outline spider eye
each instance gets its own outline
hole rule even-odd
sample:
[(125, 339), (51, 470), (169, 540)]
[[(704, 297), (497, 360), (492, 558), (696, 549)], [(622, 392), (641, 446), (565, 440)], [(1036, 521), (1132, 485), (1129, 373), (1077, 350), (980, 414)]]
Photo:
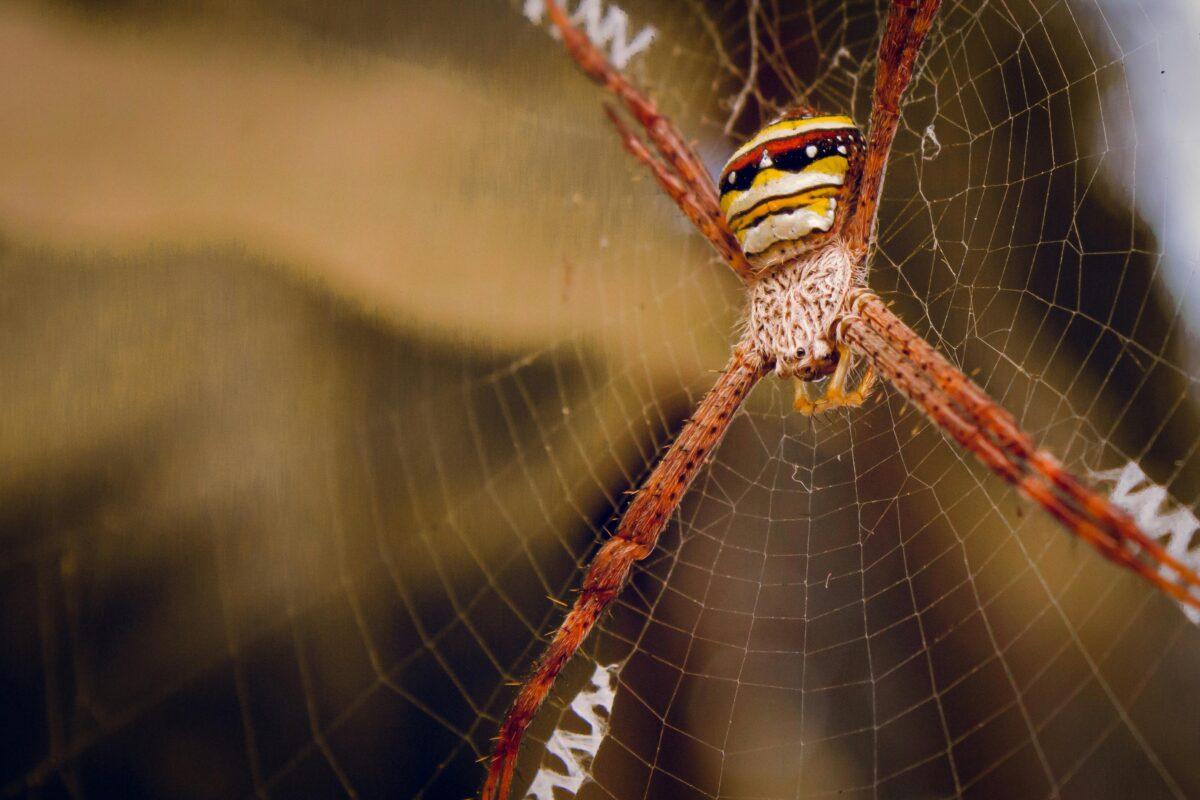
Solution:
[(807, 352), (805, 348), (799, 348), (796, 352), (796, 358), (803, 358)]

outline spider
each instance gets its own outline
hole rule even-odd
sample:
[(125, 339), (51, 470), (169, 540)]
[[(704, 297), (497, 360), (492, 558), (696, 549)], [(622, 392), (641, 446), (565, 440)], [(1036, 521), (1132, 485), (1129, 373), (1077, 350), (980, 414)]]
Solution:
[[(483, 800), (506, 800), (521, 739), (560, 671), (622, 589), (634, 564), (650, 555), (682, 497), (721, 440), (733, 416), (758, 381), (771, 373), (796, 382), (795, 408), (806, 415), (863, 404), (879, 374), (950, 437), (1107, 558), (1143, 576), (1178, 601), (1200, 609), (1200, 577), (1170, 555), (1105, 498), (1088, 489), (1018, 427), (1016, 420), (887, 308), (866, 286), (867, 262), (885, 168), (900, 116), (900, 101), (912, 77), (917, 58), (941, 0), (892, 0), (881, 41), (867, 139), (849, 118), (798, 106), (771, 122), (733, 153), (715, 185), (697, 155), (674, 125), (605, 58), (553, 0), (546, 0), (546, 8), (569, 53), (586, 74), (613, 95), (643, 130), (645, 139), (633, 133), (614, 106), (605, 108), (626, 150), (652, 173), (663, 190), (713, 246), (744, 284), (749, 298), (744, 331), (723, 371), (628, 505), (614, 533), (593, 556), (576, 599), (519, 692), (500, 728), (482, 796)], [(849, 391), (846, 384), (855, 357), (867, 363), (860, 385)], [(823, 394), (813, 400), (805, 386), (825, 379)]]

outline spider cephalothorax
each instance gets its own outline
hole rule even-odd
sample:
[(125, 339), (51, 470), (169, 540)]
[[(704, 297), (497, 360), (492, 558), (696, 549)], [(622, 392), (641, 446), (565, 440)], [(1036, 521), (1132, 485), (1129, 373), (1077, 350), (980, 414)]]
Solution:
[(760, 276), (749, 288), (749, 305), (746, 324), (750, 340), (766, 364), (772, 367), (778, 377), (812, 381), (833, 373), (841, 358), (834, 328), (842, 315), (845, 299), (854, 279), (853, 259), (847, 249), (834, 239), (813, 250), (794, 257)]
[(863, 137), (850, 117), (817, 113), (804, 107), (789, 111), (760, 130), (731, 156), (719, 178), (720, 208), (749, 262), (759, 269), (775, 266), (817, 247), (835, 235), (845, 207), (862, 166)]

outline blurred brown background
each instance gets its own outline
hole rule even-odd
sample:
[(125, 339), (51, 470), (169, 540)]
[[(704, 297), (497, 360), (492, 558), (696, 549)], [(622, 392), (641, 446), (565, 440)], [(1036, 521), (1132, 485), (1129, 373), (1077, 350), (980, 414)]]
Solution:
[[(711, 381), (739, 321), (739, 288), (664, 198), (627, 161), (599, 112), (602, 98), (513, 0), (435, 2), (41, 2), (0, 4), (0, 769), (1, 795), (39, 798), (466, 797), (477, 791), (491, 735), (558, 609), (625, 496)], [(622, 664), (611, 731), (585, 797), (1200, 797), (1199, 634), (1172, 604), (1075, 543), (947, 444), (889, 393), (868, 410), (813, 422), (788, 413), (790, 387), (770, 381), (756, 391), (717, 458), (601, 632), (560, 681), (553, 706), (563, 708), (599, 662)], [(1082, 473), (1137, 462), (1184, 506), (1198, 498), (1194, 323), (1199, 255), (1194, 91), (1200, 21), (1184, 4), (948, 2), (907, 110), (886, 193), (871, 283)], [(802, 86), (813, 103), (866, 115), (881, 2), (623, 2), (633, 26), (655, 25), (656, 43), (632, 65), (717, 167), (735, 140), (722, 133), (753, 56), (747, 10), (759, 7), (757, 99), (782, 102)], [(544, 763), (540, 743), (571, 716), (550, 708), (538, 720), (520, 766), (524, 782)], [(753, 98), (732, 128), (754, 128), (761, 108)]]

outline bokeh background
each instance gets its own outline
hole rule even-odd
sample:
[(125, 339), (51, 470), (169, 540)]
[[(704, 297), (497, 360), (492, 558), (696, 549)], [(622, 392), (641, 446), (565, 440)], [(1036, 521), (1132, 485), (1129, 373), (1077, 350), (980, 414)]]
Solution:
[[(6, 1), (0, 21), (0, 796), (44, 798), (463, 798), (478, 790), (491, 735), (565, 599), (620, 506), (722, 365), (741, 312), (740, 288), (653, 185), (629, 163), (600, 115), (601, 98), (515, 0)], [(581, 796), (592, 798), (1200, 797), (1200, 633), (1173, 604), (1076, 543), (944, 441), (889, 391), (868, 409), (814, 421), (789, 414), (790, 386), (765, 382), (601, 631), (565, 674), (522, 753), (520, 781), (561, 766), (542, 747), (555, 728), (581, 729), (567, 705), (600, 663), (620, 676), (610, 727)], [(1138, 464), (1184, 513), (1200, 499), (1196, 410), (1200, 151), (1200, 14), (1185, 0), (947, 0), (910, 99), (885, 193), (871, 284), (1082, 474)], [(629, 67), (693, 136), (712, 167), (775, 105), (797, 97), (865, 119), (883, 3), (876, 0), (628, 0), (630, 32), (653, 24), (658, 37)]]

